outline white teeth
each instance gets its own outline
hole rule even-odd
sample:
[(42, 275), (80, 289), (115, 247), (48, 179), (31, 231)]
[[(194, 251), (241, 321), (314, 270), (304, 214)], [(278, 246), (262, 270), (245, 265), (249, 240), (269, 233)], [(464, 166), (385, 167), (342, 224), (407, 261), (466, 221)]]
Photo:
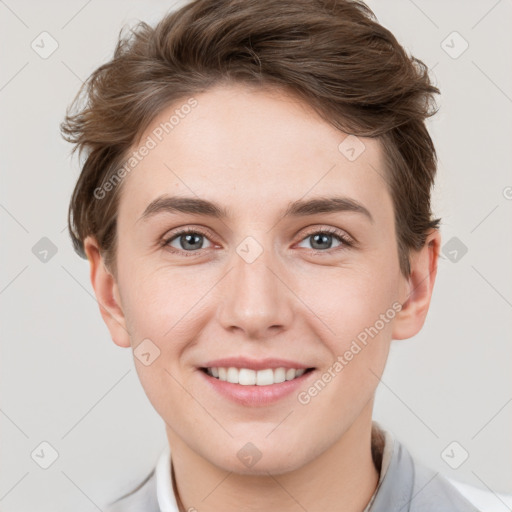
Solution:
[(229, 367), (227, 370), (227, 378), (226, 380), (231, 383), (238, 384), (239, 382), (239, 373), (238, 369), (233, 367)]
[(244, 368), (239, 370), (239, 381), (238, 383), (242, 385), (255, 385), (257, 380), (257, 376), (256, 371), (250, 369), (246, 369)]
[(254, 370), (245, 368), (225, 367), (213, 367), (206, 370), (208, 374), (221, 380), (236, 384), (245, 385), (254, 385), (265, 386), (280, 383), (300, 377), (305, 373), (306, 369), (295, 369), (291, 368), (287, 369), (282, 367), (274, 369)]
[(286, 372), (284, 368), (278, 368), (274, 370), (274, 383), (280, 383), (285, 381), (286, 379)]
[(274, 383), (274, 373), (272, 369), (264, 369), (266, 370), (261, 370), (257, 371), (256, 376), (256, 385), (263, 386), (270, 385)]

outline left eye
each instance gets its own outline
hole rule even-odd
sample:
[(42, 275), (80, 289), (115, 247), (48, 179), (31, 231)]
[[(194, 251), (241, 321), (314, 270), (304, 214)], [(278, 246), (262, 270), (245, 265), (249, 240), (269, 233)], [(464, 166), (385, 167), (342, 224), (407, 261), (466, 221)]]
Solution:
[(332, 238), (336, 239), (340, 242), (338, 246), (351, 246), (350, 241), (346, 237), (341, 234), (337, 234), (337, 232), (323, 231), (319, 231), (307, 235), (303, 240), (306, 241), (311, 238), (312, 250), (327, 250), (332, 248)]

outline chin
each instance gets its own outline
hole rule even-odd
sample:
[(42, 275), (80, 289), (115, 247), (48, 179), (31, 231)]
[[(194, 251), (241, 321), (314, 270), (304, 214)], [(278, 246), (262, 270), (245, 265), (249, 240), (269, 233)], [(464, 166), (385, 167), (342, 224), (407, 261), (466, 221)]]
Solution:
[(270, 474), (274, 476), (282, 475), (288, 473), (292, 472), (298, 469), (304, 465), (298, 462), (291, 464), (289, 460), (273, 460), (269, 461), (265, 464), (261, 461), (249, 470), (243, 471), (238, 471), (239, 474), (259, 476), (267, 476)]
[(244, 444), (241, 448), (235, 447), (231, 452), (234, 456), (216, 461), (211, 459), (211, 462), (226, 471), (241, 475), (268, 476), (268, 474), (277, 475), (291, 472), (303, 466), (305, 462), (299, 459), (294, 451), (293, 447), (277, 451), (275, 447), (268, 445), (264, 448), (258, 449), (256, 445), (249, 442)]

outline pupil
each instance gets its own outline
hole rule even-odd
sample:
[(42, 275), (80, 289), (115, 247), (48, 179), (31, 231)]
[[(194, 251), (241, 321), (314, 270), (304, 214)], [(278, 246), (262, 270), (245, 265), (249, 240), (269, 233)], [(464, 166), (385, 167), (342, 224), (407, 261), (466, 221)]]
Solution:
[[(331, 235), (325, 234), (315, 234), (317, 235), (313, 235), (313, 246), (315, 249), (328, 248), (331, 246), (328, 242), (331, 237)], [(319, 241), (320, 247), (316, 246), (317, 245), (317, 241)], [(322, 243), (327, 244), (327, 247), (321, 245)]]
[(183, 245), (184, 248), (193, 248), (191, 249), (198, 248), (193, 245), (198, 245), (197, 244), (198, 242), (195, 244), (192, 242), (190, 242), (190, 240), (196, 238), (196, 239), (201, 237), (201, 235), (191, 234), (187, 234), (182, 237), (185, 239), (185, 243)]

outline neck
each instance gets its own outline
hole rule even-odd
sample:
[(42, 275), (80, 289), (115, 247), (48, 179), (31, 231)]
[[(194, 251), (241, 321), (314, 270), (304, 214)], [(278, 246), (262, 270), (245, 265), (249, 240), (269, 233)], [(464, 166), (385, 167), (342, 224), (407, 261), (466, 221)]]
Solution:
[(256, 512), (272, 510), (287, 512), (302, 510), (342, 510), (346, 512), (362, 512), (370, 500), (378, 484), (379, 475), (372, 458), (371, 446), (372, 424), (370, 406), (369, 411), (365, 411), (331, 447), (309, 462), (296, 470), (278, 475), (244, 475), (226, 471), (214, 465), (193, 451), (168, 429), (167, 434), (171, 449), (175, 492), (180, 512), (197, 509), (206, 512), (222, 511), (227, 512)]

